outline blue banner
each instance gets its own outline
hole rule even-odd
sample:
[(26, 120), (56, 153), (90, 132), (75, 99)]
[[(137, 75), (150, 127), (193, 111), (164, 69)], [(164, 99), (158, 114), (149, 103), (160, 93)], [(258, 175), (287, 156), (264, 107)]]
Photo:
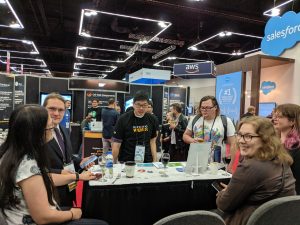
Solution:
[(216, 97), (219, 104), (221, 110), (221, 114), (225, 115), (230, 118), (234, 123), (235, 124), (240, 118), (240, 107), (241, 95), (242, 73), (241, 71), (233, 73), (229, 74), (216, 76)]
[(195, 62), (193, 63), (188, 63), (174, 64), (173, 71), (175, 76), (184, 76), (184, 78), (189, 78), (187, 79), (196, 78), (210, 78), (215, 77), (214, 74), (214, 63), (212, 62)]

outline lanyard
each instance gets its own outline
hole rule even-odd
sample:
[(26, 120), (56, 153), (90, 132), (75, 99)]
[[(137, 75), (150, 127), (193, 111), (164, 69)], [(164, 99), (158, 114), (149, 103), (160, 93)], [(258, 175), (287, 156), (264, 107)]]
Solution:
[[(215, 121), (217, 116), (216, 116), (213, 121), (213, 123), (210, 130), (209, 135), (210, 139), (209, 137), (209, 142), (211, 142), (211, 134)], [(204, 140), (204, 133), (205, 135), (204, 130), (204, 120), (205, 120), (203, 116), (203, 123), (202, 128), (203, 138)]]

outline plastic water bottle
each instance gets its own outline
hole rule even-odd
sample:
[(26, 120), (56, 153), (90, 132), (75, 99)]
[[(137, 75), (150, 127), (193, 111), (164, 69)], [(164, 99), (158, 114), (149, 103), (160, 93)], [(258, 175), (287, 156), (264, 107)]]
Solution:
[(108, 179), (112, 179), (113, 177), (113, 159), (112, 152), (107, 152), (106, 158), (106, 162), (107, 176)]

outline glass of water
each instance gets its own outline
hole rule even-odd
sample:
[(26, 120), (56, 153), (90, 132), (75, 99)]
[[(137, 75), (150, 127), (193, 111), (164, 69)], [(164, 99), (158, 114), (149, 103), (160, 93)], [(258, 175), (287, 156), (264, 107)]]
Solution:
[(105, 169), (106, 165), (106, 159), (105, 154), (103, 154), (99, 156), (98, 159), (98, 164), (101, 170), (102, 176), (103, 177), (99, 180), (102, 182), (106, 182), (107, 180), (105, 179), (105, 175), (106, 167)]

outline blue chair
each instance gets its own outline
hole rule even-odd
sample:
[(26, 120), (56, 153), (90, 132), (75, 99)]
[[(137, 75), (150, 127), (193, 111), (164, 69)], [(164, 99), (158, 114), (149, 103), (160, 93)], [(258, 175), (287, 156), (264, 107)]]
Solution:
[(154, 225), (225, 225), (225, 223), (223, 219), (217, 214), (213, 212), (200, 210), (201, 211), (193, 211), (183, 212), (171, 215), (164, 218), (156, 222)]
[(271, 200), (265, 203), (256, 209), (250, 217), (246, 225), (295, 225), (300, 224), (300, 196), (287, 196), (289, 197), (284, 197)]

